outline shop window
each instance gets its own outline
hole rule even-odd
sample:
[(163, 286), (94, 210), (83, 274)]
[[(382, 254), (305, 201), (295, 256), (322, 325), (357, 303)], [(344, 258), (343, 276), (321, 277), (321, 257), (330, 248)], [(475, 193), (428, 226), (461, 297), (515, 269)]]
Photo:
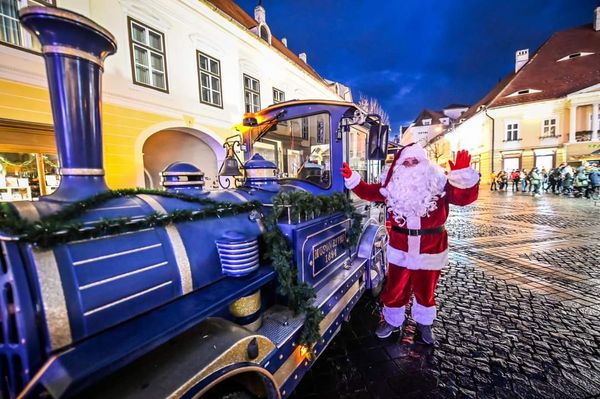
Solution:
[(5, 152), (0, 152), (0, 201), (9, 201), (32, 200), (51, 193), (57, 188), (59, 183), (58, 166), (58, 160), (55, 154), (27, 153)]

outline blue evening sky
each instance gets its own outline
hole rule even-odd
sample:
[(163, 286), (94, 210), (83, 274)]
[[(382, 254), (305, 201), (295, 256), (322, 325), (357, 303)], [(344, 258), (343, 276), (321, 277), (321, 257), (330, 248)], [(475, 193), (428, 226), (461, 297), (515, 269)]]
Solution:
[[(309, 64), (323, 77), (351, 86), (356, 101), (361, 93), (378, 99), (390, 117), (394, 134), (402, 124), (409, 124), (423, 108), (438, 110), (451, 103), (471, 104), (479, 100), (504, 76), (513, 70), (516, 49), (530, 48), (530, 56), (553, 32), (593, 22), (593, 9), (600, 4), (599, 0), (503, 0), (499, 1), (473, 0), (262, 0), (267, 13), (267, 21), (275, 37), (288, 37), (288, 47), (296, 53), (306, 52)], [(252, 16), (257, 0), (235, 0)]]

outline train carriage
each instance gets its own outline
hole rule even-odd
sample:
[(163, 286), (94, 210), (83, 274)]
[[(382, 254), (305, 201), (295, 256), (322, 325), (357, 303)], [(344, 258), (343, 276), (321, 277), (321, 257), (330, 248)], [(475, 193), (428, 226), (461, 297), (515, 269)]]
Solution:
[[(38, 201), (2, 204), (1, 267), (0, 390), (2, 397), (245, 397), (286, 398), (339, 330), (365, 289), (379, 289), (385, 272), (386, 232), (366, 203), (351, 203), (338, 169), (347, 160), (367, 178), (376, 174), (387, 144), (387, 130), (376, 115), (368, 115), (355, 104), (338, 101), (288, 101), (245, 116), (239, 127), (240, 136), (225, 143), (230, 150), (220, 178), (232, 184), (229, 189), (211, 193), (203, 190), (202, 172), (187, 164), (176, 163), (163, 172), (165, 191), (135, 190), (108, 191), (104, 180), (100, 104), (103, 60), (117, 50), (113, 35), (85, 17), (59, 8), (30, 7), (20, 10), (21, 22), (40, 39), (47, 70), (62, 178), (57, 192)], [(243, 151), (248, 162), (240, 165), (235, 149)]]

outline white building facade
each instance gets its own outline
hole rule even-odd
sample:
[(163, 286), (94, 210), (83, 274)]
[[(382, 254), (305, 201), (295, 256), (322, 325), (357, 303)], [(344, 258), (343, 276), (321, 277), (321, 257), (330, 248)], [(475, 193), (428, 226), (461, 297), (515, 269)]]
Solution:
[[(196, 164), (213, 183), (220, 164), (225, 155), (222, 146), (226, 138), (236, 133), (231, 127), (241, 121), (244, 112), (257, 110), (276, 102), (294, 99), (352, 99), (342, 86), (323, 79), (283, 43), (271, 35), (265, 9), (258, 6), (253, 19), (231, 0), (93, 0), (89, 1), (57, 0), (38, 4), (69, 9), (90, 18), (111, 32), (117, 38), (118, 52), (107, 59), (104, 70), (103, 99), (105, 166), (108, 184), (113, 188), (133, 186), (158, 187), (159, 171), (171, 162), (184, 161)], [(42, 159), (42, 164), (54, 154), (52, 123), (44, 64), (28, 33), (21, 30), (14, 12), (28, 2), (19, 0), (9, 0), (0, 19), (4, 33), (0, 38), (0, 155), (5, 159), (26, 159), (28, 155)], [(28, 134), (33, 125), (42, 133), (33, 139)], [(36, 170), (40, 177), (50, 174), (47, 167)], [(9, 173), (23, 173), (18, 168)]]

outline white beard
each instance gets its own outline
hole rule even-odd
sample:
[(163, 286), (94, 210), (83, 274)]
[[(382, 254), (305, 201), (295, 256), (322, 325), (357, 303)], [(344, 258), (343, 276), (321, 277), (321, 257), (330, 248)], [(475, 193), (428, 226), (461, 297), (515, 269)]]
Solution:
[[(387, 186), (379, 190), (386, 199), (386, 203), (388, 210), (392, 211), (395, 220), (399, 226), (404, 226), (408, 217), (416, 216), (421, 217), (428, 216), (433, 211), (437, 209), (437, 200), (445, 195), (444, 190), (447, 182), (447, 178), (442, 168), (427, 161), (421, 161), (418, 165), (411, 167), (406, 167), (402, 165), (396, 165), (393, 171), (393, 174)], [(389, 172), (389, 168), (385, 168), (381, 176), (380, 180), (383, 184)]]

